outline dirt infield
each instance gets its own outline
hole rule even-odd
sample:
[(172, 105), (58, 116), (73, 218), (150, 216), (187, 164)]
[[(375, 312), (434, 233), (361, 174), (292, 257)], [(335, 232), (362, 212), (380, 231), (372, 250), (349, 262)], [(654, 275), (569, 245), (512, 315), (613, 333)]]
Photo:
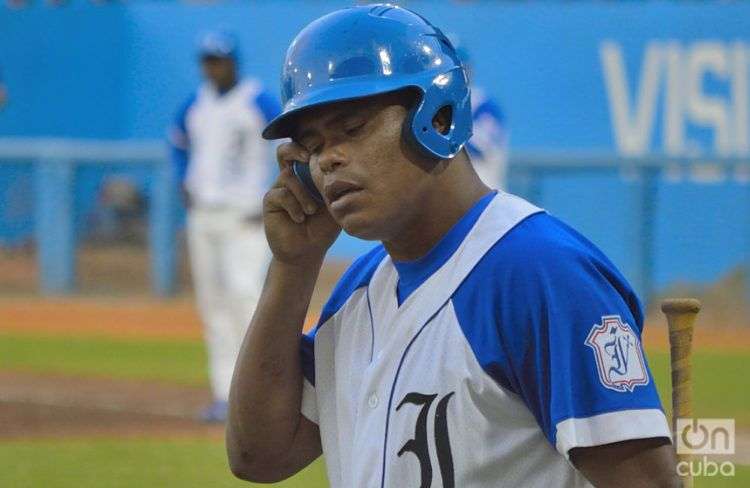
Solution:
[[(76, 297), (65, 299), (50, 299), (30, 298), (0, 299), (0, 331), (62, 335), (99, 336), (117, 338), (180, 340), (198, 340), (202, 338), (202, 325), (194, 304), (190, 297), (185, 297), (162, 301), (148, 298), (140, 299), (97, 299)], [(318, 312), (312, 312), (307, 322), (308, 327), (314, 323)]]
[[(148, 298), (128, 299), (122, 298), (98, 299), (83, 297), (53, 300), (29, 297), (0, 299), (0, 331), (62, 335), (92, 335), (116, 338), (125, 338), (177, 340), (200, 340), (202, 336), (202, 326), (191, 297), (184, 297), (163, 301)], [(694, 343), (697, 348), (743, 351), (750, 351), (750, 328), (729, 326), (717, 327), (700, 315), (696, 323)], [(665, 317), (653, 312), (648, 318), (643, 341), (647, 347), (663, 350), (669, 348)], [(307, 322), (308, 327), (314, 323), (319, 309), (312, 310)], [(322, 298), (316, 298), (318, 308), (322, 302)]]
[[(0, 439), (108, 437), (164, 437), (204, 436), (222, 438), (223, 426), (206, 425), (196, 420), (198, 414), (212, 398), (208, 389), (153, 381), (138, 381), (107, 378), (76, 377), (0, 370)], [(43, 298), (25, 292), (29, 289), (20, 285), (0, 296), (0, 331), (31, 335), (73, 337), (104, 337), (118, 339), (159, 340), (201, 340), (203, 334), (201, 322), (191, 295), (186, 292), (171, 300), (161, 300), (150, 297), (145, 293), (111, 294), (85, 293), (89, 278), (84, 275), (84, 294), (62, 298)], [(346, 266), (335, 263), (326, 267), (321, 274), (318, 290), (312, 300), (308, 326), (312, 325), (330, 290)], [(3, 279), (14, 278), (18, 284), (27, 282), (28, 263), (15, 263), (16, 267), (4, 268)], [(125, 280), (124, 284), (136, 285), (136, 280)]]
[[(198, 412), (210, 401), (210, 394), (206, 388), (182, 386), (161, 382), (66, 376), (0, 371), (0, 439), (103, 436), (132, 437), (148, 436), (169, 437), (192, 435), (220, 437), (223, 431), (221, 427), (203, 425), (195, 420)], [(200, 321), (189, 297), (165, 301), (149, 299), (97, 299), (81, 297), (66, 299), (17, 298), (0, 300), (0, 330), (28, 334), (87, 337), (92, 336), (129, 339), (135, 338), (151, 340), (201, 340), (202, 332)], [(743, 328), (715, 328), (698, 321), (695, 340), (696, 348), (750, 351), (750, 330)], [(650, 348), (664, 349), (668, 347), (666, 328), (661, 317), (655, 315), (646, 329), (643, 342)]]
[(210, 392), (204, 388), (181, 386), (158, 382), (73, 377), (12, 372), (0, 372), (0, 440), (13, 439), (83, 437), (154, 437), (207, 436), (219, 438), (223, 435), (223, 427), (204, 424), (196, 420), (198, 414), (210, 399)]
[[(218, 440), (223, 434), (222, 426), (208, 426), (196, 421), (198, 412), (210, 401), (210, 393), (206, 388), (183, 386), (162, 382), (36, 374), (0, 370), (0, 439), (108, 437), (165, 437), (204, 436)], [(71, 297), (52, 299), (38, 297), (28, 293), (6, 293), (0, 297), (0, 330), (14, 333), (80, 337), (98, 336), (116, 339), (175, 340), (201, 341), (202, 327), (191, 296), (188, 292), (169, 300), (153, 299), (145, 293), (114, 295), (84, 293)], [(698, 317), (694, 345), (699, 349), (750, 351), (750, 327), (715, 325), (740, 322), (728, 320), (716, 321), (716, 314), (706, 313)], [(648, 318), (643, 340), (647, 348), (665, 350), (668, 344), (665, 320), (659, 312), (651, 312)], [(315, 316), (345, 266), (339, 264), (327, 267), (321, 277), (312, 305), (308, 325), (314, 322)]]
[[(159, 382), (84, 378), (11, 372), (0, 372), (0, 441), (25, 439), (131, 438), (202, 438), (221, 440), (224, 434), (223, 425), (207, 425), (196, 420), (196, 415), (211, 397), (206, 388), (180, 386)], [(737, 434), (737, 455), (726, 458), (742, 464), (750, 464), (750, 430), (739, 430)]]

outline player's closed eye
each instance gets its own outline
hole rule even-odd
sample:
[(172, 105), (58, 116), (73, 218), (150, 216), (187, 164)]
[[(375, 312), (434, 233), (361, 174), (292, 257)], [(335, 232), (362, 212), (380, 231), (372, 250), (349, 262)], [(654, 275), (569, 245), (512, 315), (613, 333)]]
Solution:
[(350, 137), (354, 137), (361, 133), (362, 129), (366, 126), (366, 121), (360, 121), (355, 123), (351, 124), (344, 129), (346, 135)]

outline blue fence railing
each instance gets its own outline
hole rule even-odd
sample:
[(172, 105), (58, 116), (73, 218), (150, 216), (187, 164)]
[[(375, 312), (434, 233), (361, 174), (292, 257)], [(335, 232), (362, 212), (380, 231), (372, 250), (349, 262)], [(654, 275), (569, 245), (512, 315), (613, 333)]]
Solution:
[[(703, 160), (661, 156), (624, 158), (605, 153), (536, 153), (515, 151), (510, 158), (508, 174), (509, 190), (520, 195), (560, 216), (604, 249), (645, 299), (674, 280), (708, 282), (734, 265), (750, 265), (750, 161), (738, 158), (715, 158)], [(24, 167), (31, 184), (17, 185), (28, 203), (24, 210), (36, 243), (40, 289), (45, 294), (69, 293), (75, 290), (77, 233), (76, 224), (76, 175), (79, 170), (94, 166), (106, 170), (147, 172), (148, 184), (143, 187), (148, 194), (148, 233), (152, 290), (162, 296), (174, 293), (177, 247), (175, 239), (179, 208), (165, 146), (161, 141), (108, 141), (0, 138), (0, 169)], [(355, 248), (356, 244), (337, 248), (339, 258)], [(5, 190), (16, 184), (0, 174)], [(0, 214), (0, 227), (7, 224), (3, 219)], [(7, 199), (1, 195), (6, 208)]]
[[(603, 248), (607, 254), (618, 257), (615, 261), (641, 296), (647, 300), (662, 288), (676, 281), (705, 282), (736, 266), (750, 267), (750, 160), (741, 158), (679, 158), (661, 155), (627, 158), (607, 153), (588, 152), (555, 154), (540, 152), (514, 153), (510, 159), (508, 177), (510, 191), (563, 216), (566, 221), (571, 223)], [(750, 283), (745, 284), (745, 297), (750, 304)], [(564, 186), (574, 188), (566, 192)], [(579, 202), (567, 203), (565, 199)], [(732, 225), (722, 225), (730, 220)]]
[(17, 165), (30, 165), (33, 183), (33, 209), (32, 214), (34, 239), (36, 244), (40, 287), (42, 292), (48, 294), (70, 293), (75, 289), (76, 263), (76, 239), (74, 200), (75, 173), (78, 168), (88, 165), (137, 167), (148, 171), (149, 229), (148, 234), (152, 290), (158, 295), (165, 296), (174, 292), (176, 256), (175, 242), (176, 208), (175, 189), (164, 143), (159, 141), (136, 142), (42, 139), (14, 139), (0, 139), (0, 165), (7, 162)]

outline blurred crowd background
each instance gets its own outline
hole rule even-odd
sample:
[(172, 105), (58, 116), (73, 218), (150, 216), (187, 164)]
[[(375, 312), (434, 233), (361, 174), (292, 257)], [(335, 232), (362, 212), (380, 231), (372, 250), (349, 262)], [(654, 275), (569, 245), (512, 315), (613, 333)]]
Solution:
[[(238, 36), (240, 72), (257, 78), (277, 97), (280, 65), (290, 40), (311, 19), (355, 2), (329, 0), (207, 1), (8, 0), (0, 9), (0, 383), (53, 385), (37, 375), (90, 378), (102, 373), (137, 381), (175, 381), (197, 389), (172, 395), (176, 398), (204, 395), (206, 380), (199, 325), (192, 308), (190, 275), (184, 245), (185, 213), (170, 166), (167, 133), (177, 110), (201, 80), (196, 45), (202, 33), (218, 28)], [(563, 219), (599, 245), (637, 288), (658, 331), (663, 324), (654, 307), (663, 296), (692, 295), (704, 300), (700, 341), (706, 341), (705, 371), (726, 381), (697, 384), (727, 398), (735, 410), (722, 410), (719, 399), (706, 400), (711, 415), (738, 417), (738, 425), (750, 427), (750, 402), (737, 372), (750, 350), (750, 3), (715, 1), (410, 1), (394, 2), (420, 12), (454, 38), (471, 59), (473, 84), (500, 107), (504, 150), (501, 187), (525, 197)], [(51, 401), (43, 409), (32, 392), (0, 394), (0, 437), (25, 438), (25, 427), (44, 417), (67, 415), (48, 408), (79, 406), (80, 400)], [(344, 265), (374, 244), (342, 236), (331, 251), (316, 307)], [(140, 345), (130, 352), (119, 349), (132, 330), (183, 345), (174, 354)], [(67, 347), (79, 356), (98, 350), (108, 368), (96, 361), (65, 369), (69, 357), (55, 355)], [(115, 342), (71, 347), (70, 334), (85, 329)], [(35, 457), (41, 451), (0, 442), (13, 455)], [(39, 413), (30, 420), (2, 410), (10, 405)], [(181, 447), (185, 459), (198, 460), (201, 447)], [(218, 437), (213, 436), (210, 458), (221, 464)], [(182, 417), (147, 407), (142, 415)], [(653, 338), (657, 364), (666, 342)], [(90, 455), (85, 443), (73, 457)], [(134, 373), (117, 374), (132, 366)]]

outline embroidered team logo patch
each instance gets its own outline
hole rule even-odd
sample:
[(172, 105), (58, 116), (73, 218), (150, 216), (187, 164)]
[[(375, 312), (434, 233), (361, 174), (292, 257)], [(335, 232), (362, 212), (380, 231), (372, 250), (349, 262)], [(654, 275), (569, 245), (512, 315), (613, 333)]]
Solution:
[(630, 326), (622, 321), (620, 315), (602, 316), (602, 323), (593, 326), (585, 342), (586, 345), (592, 348), (596, 359), (597, 370), (600, 381), (607, 388), (621, 392), (627, 391), (632, 392), (636, 386), (649, 384), (649, 377), (638, 337)]

